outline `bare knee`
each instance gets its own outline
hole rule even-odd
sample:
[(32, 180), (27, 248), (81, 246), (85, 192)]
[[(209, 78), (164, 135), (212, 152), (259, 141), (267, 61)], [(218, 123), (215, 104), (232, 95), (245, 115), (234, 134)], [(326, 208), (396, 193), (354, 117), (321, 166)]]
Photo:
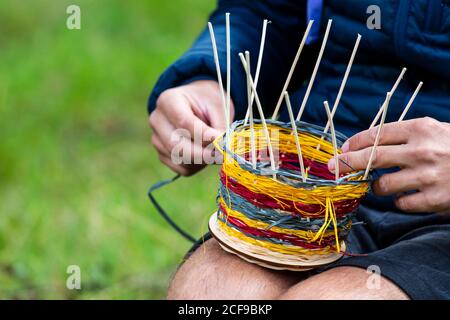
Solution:
[(215, 240), (210, 239), (197, 249), (179, 268), (175, 274), (170, 284), (167, 299), (201, 299), (202, 295), (207, 295), (208, 291), (212, 291), (214, 286), (214, 282), (218, 281), (219, 277), (215, 274), (217, 271), (217, 265), (223, 258), (223, 254), (219, 246)]
[(299, 276), (288, 272), (279, 272), (265, 269), (253, 264), (248, 263), (236, 256), (226, 252), (219, 246), (216, 240), (211, 239), (195, 251), (195, 252), (179, 269), (176, 273), (173, 279), (168, 292), (168, 299), (272, 299), (278, 296), (294, 284), (299, 281)]
[[(378, 275), (368, 274), (365, 269), (354, 267), (338, 267), (309, 278), (302, 282), (297, 284), (289, 289), (286, 293), (278, 297), (280, 299), (330, 299), (334, 300), (349, 299), (408, 299), (408, 296), (397, 286), (392, 282), (386, 278), (381, 276), (377, 279), (370, 278)], [(376, 280), (373, 282), (370, 280)]]

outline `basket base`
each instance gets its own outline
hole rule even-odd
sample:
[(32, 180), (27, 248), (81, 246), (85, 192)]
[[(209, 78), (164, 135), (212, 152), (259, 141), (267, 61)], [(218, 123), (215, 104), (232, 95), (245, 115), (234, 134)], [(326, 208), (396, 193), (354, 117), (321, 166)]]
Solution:
[[(224, 250), (238, 256), (249, 263), (253, 263), (266, 268), (277, 270), (302, 271), (306, 271), (323, 266), (327, 265), (342, 258), (343, 254), (335, 252), (325, 255), (303, 255), (285, 254), (272, 251), (262, 247), (256, 246), (250, 243), (245, 242), (240, 239), (231, 236), (219, 228), (217, 214), (217, 212), (210, 217), (209, 224), (209, 229), (212, 235), (219, 243)], [(341, 243), (342, 250), (345, 251), (345, 243), (343, 240)]]

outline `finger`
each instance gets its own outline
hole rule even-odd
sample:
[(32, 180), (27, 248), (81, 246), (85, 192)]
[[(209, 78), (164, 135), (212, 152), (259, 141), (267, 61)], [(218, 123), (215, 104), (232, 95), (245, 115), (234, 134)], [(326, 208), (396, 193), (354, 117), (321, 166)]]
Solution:
[(205, 159), (209, 159), (213, 158), (212, 153), (214, 148), (211, 144), (204, 147), (202, 145), (196, 144), (191, 141), (189, 132), (185, 129), (176, 129), (170, 124), (165, 116), (161, 113), (155, 113), (152, 117), (152, 125), (154, 129), (152, 140), (158, 152), (166, 157), (171, 158), (173, 163), (178, 164), (184, 164), (188, 165), (193, 164), (203, 164)]
[(202, 144), (209, 143), (222, 133), (220, 131), (210, 127), (201, 119), (195, 115), (187, 100), (181, 95), (171, 95), (164, 100), (164, 105), (161, 109), (169, 120), (173, 127), (188, 130), (191, 135), (191, 140), (197, 143)]
[(181, 165), (177, 165), (172, 162), (171, 158), (164, 156), (160, 154), (159, 157), (160, 161), (170, 168), (174, 172), (184, 176), (186, 176), (189, 174), (189, 170), (185, 167)]
[(161, 140), (158, 136), (156, 132), (155, 131), (152, 135), (152, 143), (155, 148), (159, 154), (163, 155), (167, 157), (170, 157), (170, 153), (165, 147)]
[[(389, 168), (399, 166), (404, 166), (407, 162), (409, 158), (407, 157), (408, 151), (408, 147), (404, 144), (399, 146), (378, 146), (375, 150), (372, 160), (371, 168)], [(363, 170), (367, 167), (373, 147), (369, 147), (362, 150), (344, 153), (338, 156), (339, 160), (339, 171), (342, 173), (347, 173), (356, 170)], [(328, 163), (328, 169), (334, 173), (335, 168), (335, 161), (333, 156)]]
[[(224, 132), (226, 129), (226, 121), (224, 116), (223, 107), (222, 105), (215, 105), (213, 106), (211, 105), (207, 107), (207, 117), (209, 120), (210, 126), (220, 131), (220, 132)], [(230, 122), (231, 124), (234, 118), (234, 105), (232, 101), (230, 101)]]
[[(224, 113), (224, 109), (219, 84), (215, 81), (209, 81), (207, 87), (199, 90), (198, 83), (192, 83), (186, 86), (192, 86), (192, 89), (197, 93), (192, 95), (187, 95), (186, 98), (190, 100), (191, 106), (195, 114), (207, 124), (211, 127), (217, 129), (221, 132), (224, 132), (226, 128), (226, 123)], [(234, 104), (232, 100), (230, 100), (230, 124), (234, 118)], [(203, 84), (207, 84), (204, 81)]]
[(176, 173), (178, 173), (183, 176), (189, 176), (201, 170), (204, 166), (205, 165), (180, 165), (174, 164), (170, 158), (160, 155), (159, 157), (160, 161), (166, 165), (173, 171)]
[(417, 176), (417, 171), (410, 169), (403, 169), (397, 172), (383, 175), (373, 183), (372, 187), (375, 194), (381, 196), (386, 196), (403, 192), (414, 190), (418, 190), (420, 186), (420, 181)]
[(423, 191), (417, 192), (412, 194), (402, 195), (396, 198), (395, 203), (398, 208), (404, 211), (409, 212), (439, 212), (444, 210), (448, 205), (444, 201), (446, 194), (443, 194), (440, 190), (428, 189)]
[[(186, 138), (181, 136), (176, 140), (172, 140), (172, 143), (176, 143), (170, 153), (170, 157), (174, 163), (186, 165), (195, 164), (195, 165), (204, 164), (206, 159), (214, 159), (214, 148), (213, 144), (208, 144), (210, 145), (204, 147), (200, 145), (194, 143), (190, 140)], [(210, 161), (206, 162), (210, 164)]]
[[(389, 145), (402, 144), (407, 142), (410, 135), (411, 127), (411, 121), (405, 121), (401, 122), (388, 123), (384, 124), (382, 130), (380, 134), (379, 145)], [(342, 152), (355, 151), (360, 150), (374, 145), (379, 126), (377, 126), (372, 128), (358, 133), (353, 136), (346, 141), (342, 147)]]
[(186, 133), (181, 130), (177, 131), (162, 112), (156, 110), (151, 114), (150, 119), (150, 123), (154, 134), (156, 134), (166, 150), (170, 152), (176, 144), (179, 137)]

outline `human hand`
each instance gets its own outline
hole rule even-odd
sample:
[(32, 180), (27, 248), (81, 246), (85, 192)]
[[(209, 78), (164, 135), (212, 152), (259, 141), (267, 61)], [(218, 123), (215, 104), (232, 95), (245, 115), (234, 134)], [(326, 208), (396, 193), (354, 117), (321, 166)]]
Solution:
[[(182, 175), (187, 176), (194, 174), (205, 166), (204, 159), (211, 156), (212, 149), (211, 142), (218, 136), (224, 132), (226, 127), (219, 85), (216, 81), (202, 80), (164, 91), (159, 97), (156, 103), (156, 109), (149, 115), (149, 123), (153, 131), (152, 142), (159, 155), (159, 159), (172, 170)], [(234, 118), (234, 108), (231, 101), (230, 110), (230, 118)]]
[[(374, 154), (372, 168), (385, 168), (400, 167), (400, 171), (384, 175), (374, 182), (373, 189), (375, 194), (384, 196), (396, 194), (396, 206), (403, 211), (412, 212), (450, 212), (450, 124), (426, 117), (407, 121), (385, 124), (382, 129), (379, 144)], [(367, 130), (359, 133), (350, 138), (342, 147), (343, 154), (339, 155), (340, 159), (355, 169), (360, 170), (366, 169), (378, 127)], [(339, 160), (339, 172), (346, 173), (352, 170)], [(330, 170), (334, 172), (335, 162), (332, 158), (327, 165)], [(414, 193), (404, 194), (409, 191), (417, 191)]]

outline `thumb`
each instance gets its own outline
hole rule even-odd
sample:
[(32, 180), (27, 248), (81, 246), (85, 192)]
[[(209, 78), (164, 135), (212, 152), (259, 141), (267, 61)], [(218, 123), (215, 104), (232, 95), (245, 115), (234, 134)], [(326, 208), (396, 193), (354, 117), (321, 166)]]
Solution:
[[(226, 129), (226, 127), (227, 123), (226, 123), (224, 107), (222, 104), (215, 103), (215, 104), (208, 106), (207, 111), (208, 109), (208, 121), (211, 127), (215, 129), (217, 133), (217, 136), (223, 133)], [(230, 101), (230, 125), (233, 121), (234, 117), (234, 105), (232, 101)]]
[(172, 114), (169, 118), (175, 128), (179, 129), (183, 129), (187, 130), (190, 134), (190, 138), (193, 142), (197, 142), (201, 141), (203, 145), (204, 144), (208, 144), (212, 141), (223, 132), (220, 129), (210, 126), (206, 123), (207, 119), (202, 119), (198, 117), (189, 105), (182, 107), (184, 101), (182, 97), (174, 97), (174, 99), (179, 98), (179, 101), (173, 101), (172, 107), (173, 105)]

